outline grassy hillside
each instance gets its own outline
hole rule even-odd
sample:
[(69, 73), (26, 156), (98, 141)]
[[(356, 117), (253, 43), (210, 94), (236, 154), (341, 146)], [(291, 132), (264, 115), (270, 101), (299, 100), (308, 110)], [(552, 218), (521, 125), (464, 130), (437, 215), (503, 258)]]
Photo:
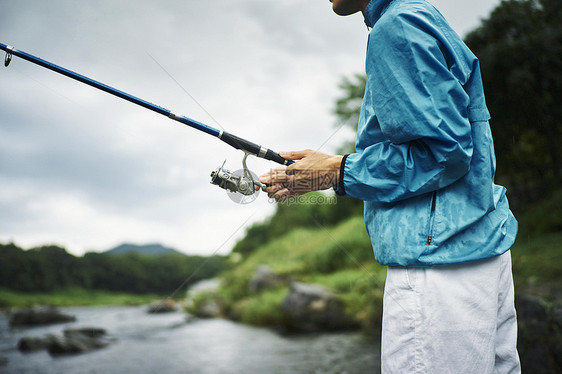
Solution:
[[(283, 324), (282, 316), (279, 306), (288, 292), (288, 282), (293, 281), (321, 284), (336, 293), (345, 303), (347, 312), (351, 315), (364, 327), (370, 330), (379, 326), (380, 321), (382, 297), (386, 268), (377, 264), (374, 260), (370, 242), (365, 229), (362, 216), (355, 216), (330, 228), (322, 227), (302, 229), (295, 229), (261, 246), (238, 263), (230, 270), (222, 275), (222, 287), (217, 291), (198, 296), (191, 310), (195, 310), (204, 303), (212, 300), (218, 304), (225, 315), (249, 324), (274, 326)], [(562, 272), (560, 266), (562, 258), (562, 232), (532, 237), (528, 236), (520, 238), (512, 250), (514, 276), (517, 290), (539, 294), (548, 297), (559, 297), (551, 290), (559, 290), (562, 283)], [(258, 293), (249, 292), (250, 282), (259, 265), (267, 265), (277, 274), (288, 281), (279, 287)]]
[(336, 293), (345, 302), (347, 311), (364, 325), (369, 326), (380, 317), (380, 303), (386, 270), (374, 261), (370, 241), (365, 230), (362, 217), (353, 217), (329, 229), (324, 227), (292, 230), (286, 234), (263, 245), (222, 276), (222, 287), (216, 292), (201, 295), (195, 300), (194, 309), (210, 299), (214, 299), (221, 305), (228, 316), (249, 324), (266, 325), (282, 324), (279, 305), (288, 292), (288, 282), (278, 288), (256, 293), (249, 292), (249, 284), (259, 265), (267, 265), (277, 274), (288, 281), (297, 281), (324, 285)]

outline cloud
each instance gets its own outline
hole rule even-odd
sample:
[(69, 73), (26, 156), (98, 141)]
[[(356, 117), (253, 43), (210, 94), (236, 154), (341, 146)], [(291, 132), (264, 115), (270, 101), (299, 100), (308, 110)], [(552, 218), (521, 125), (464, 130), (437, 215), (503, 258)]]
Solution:
[[(1, 41), (161, 106), (274, 149), (284, 150), (322, 147), (322, 151), (331, 152), (351, 134), (344, 130), (338, 131), (331, 113), (341, 77), (363, 71), (367, 31), (360, 14), (344, 18), (333, 15), (328, 0), (267, 2), (261, 0), (173, 1), (122, 1), (102, 0), (91, 2), (23, 0), (3, 3), (0, 18)], [(275, 208), (264, 195), (248, 206), (233, 204), (223, 190), (209, 184), (209, 175), (226, 157), (228, 169), (241, 168), (241, 154), (218, 140), (142, 108), (14, 57), (9, 69), (0, 69), (0, 241), (14, 240), (23, 247), (58, 242), (77, 255), (87, 250), (103, 250), (123, 242), (160, 242), (186, 252), (208, 254), (218, 249), (226, 254), (250, 223), (266, 218)], [(468, 30), (468, 8), (459, 13), (445, 1), (434, 1), (460, 22), (455, 29)], [(248, 164), (258, 174), (276, 165), (254, 158)], [(481, 11), (471, 6), (473, 26)], [(479, 0), (483, 10), (498, 1)]]

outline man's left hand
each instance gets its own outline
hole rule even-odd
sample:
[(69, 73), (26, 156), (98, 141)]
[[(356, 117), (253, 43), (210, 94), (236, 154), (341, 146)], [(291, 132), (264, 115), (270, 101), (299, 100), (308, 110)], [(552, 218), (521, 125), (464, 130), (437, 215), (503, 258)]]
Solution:
[(284, 159), (295, 161), (296, 162), (285, 168), (280, 168), (274, 169), (259, 178), (261, 182), (271, 184), (266, 190), (269, 197), (274, 198), (279, 202), (291, 196), (298, 196), (312, 191), (330, 189), (338, 182), (340, 171), (340, 167), (343, 157), (339, 155), (330, 155), (311, 150), (302, 150), (304, 151), (279, 152)]

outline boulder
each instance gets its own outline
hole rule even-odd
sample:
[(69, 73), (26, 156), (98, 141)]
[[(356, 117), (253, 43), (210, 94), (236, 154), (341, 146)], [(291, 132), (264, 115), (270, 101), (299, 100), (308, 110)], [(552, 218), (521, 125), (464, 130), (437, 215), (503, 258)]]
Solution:
[(257, 269), (249, 284), (249, 291), (253, 293), (260, 292), (264, 290), (278, 287), (284, 283), (283, 279), (272, 271), (270, 267), (266, 265), (260, 265)]
[(190, 287), (187, 293), (184, 303), (185, 309), (193, 316), (199, 318), (223, 318), (226, 314), (226, 304), (224, 299), (220, 294), (216, 292), (220, 286), (220, 280), (216, 278), (199, 281)]
[(64, 331), (64, 336), (55, 338), (48, 347), (49, 353), (53, 355), (69, 354), (84, 353), (96, 349), (103, 348), (109, 344), (109, 340), (105, 339), (104, 337), (106, 333), (104, 329), (98, 328), (81, 328), (79, 329), (68, 329)]
[(74, 316), (63, 314), (56, 308), (48, 306), (36, 306), (29, 309), (16, 310), (11, 316), (9, 325), (16, 326), (41, 325), (67, 322), (71, 322), (77, 320)]
[(98, 338), (103, 337), (107, 334), (106, 330), (102, 328), (88, 327), (82, 328), (73, 328), (64, 330), (64, 337), (70, 337), (77, 336), (91, 338)]
[(210, 318), (221, 318), (225, 317), (227, 309), (226, 304), (223, 298), (220, 295), (210, 294), (208, 296), (192, 304), (188, 309), (190, 313), (196, 317), (205, 319)]
[(76, 329), (66, 329), (63, 336), (49, 335), (42, 337), (25, 337), (21, 338), (18, 344), (18, 350), (28, 352), (43, 349), (47, 349), (50, 354), (55, 355), (84, 353), (96, 349), (102, 348), (108, 345), (110, 341), (105, 337), (106, 331), (100, 328), (80, 328)]
[(345, 313), (344, 303), (331, 292), (322, 286), (309, 284), (305, 284), (294, 282), (290, 288), (290, 292), (283, 301), (281, 307), (286, 319), (286, 326), (289, 330), (303, 332), (330, 331), (349, 329), (357, 327), (357, 323)]
[(175, 312), (177, 309), (176, 304), (173, 300), (169, 299), (167, 299), (156, 302), (150, 304), (147, 311), (152, 314), (161, 313), (166, 313)]
[(43, 337), (24, 337), (19, 340), (18, 345), (18, 350), (25, 352), (29, 352), (38, 350), (47, 349), (55, 340), (57, 336), (51, 335)]
[(523, 372), (531, 372), (536, 374), (562, 372), (562, 332), (562, 319), (560, 319), (560, 304), (549, 305), (549, 304), (536, 297), (516, 293), (515, 302), (518, 320), (518, 350), (520, 357)]

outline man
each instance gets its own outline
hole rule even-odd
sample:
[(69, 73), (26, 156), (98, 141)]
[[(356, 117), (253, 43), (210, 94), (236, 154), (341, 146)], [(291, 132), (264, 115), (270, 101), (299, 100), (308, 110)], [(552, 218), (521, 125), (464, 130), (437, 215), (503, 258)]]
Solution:
[(271, 184), (267, 194), (279, 201), (311, 191), (334, 187), (338, 194), (347, 195), (363, 200), (366, 227), (372, 242), (376, 260), (388, 268), (383, 304), (381, 371), (392, 373), (512, 373), (521, 372), (516, 346), (516, 321), (510, 251), (517, 232), (517, 222), (510, 211), (503, 187), (494, 184), (495, 158), (478, 61), (436, 9), (424, 0), (333, 0), (333, 10), (339, 15), (349, 15), (361, 11), (370, 29), (366, 65), (367, 82), (358, 127), (355, 153), (343, 156), (325, 154), (311, 150), (281, 153), (283, 157), (297, 162), (283, 170), (276, 170), (262, 176), (260, 181)]

